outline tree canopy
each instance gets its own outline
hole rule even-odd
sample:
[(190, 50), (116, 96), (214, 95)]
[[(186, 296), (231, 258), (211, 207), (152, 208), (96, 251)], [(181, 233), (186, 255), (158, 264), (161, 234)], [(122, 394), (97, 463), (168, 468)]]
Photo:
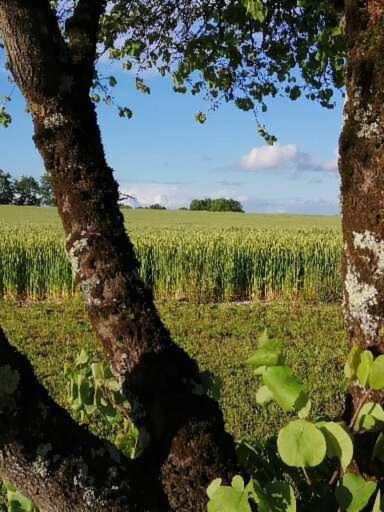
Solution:
[[(162, 75), (171, 74), (174, 90), (179, 93), (203, 94), (208, 101), (209, 108), (216, 109), (223, 102), (233, 101), (240, 109), (254, 112), (258, 121), (259, 132), (269, 143), (275, 140), (262, 125), (262, 119), (259, 114), (266, 111), (268, 98), (284, 94), (294, 101), (303, 95), (328, 108), (334, 107), (333, 89), (342, 87), (345, 47), (343, 26), (339, 10), (343, 3), (338, 1), (294, 0), (180, 0), (111, 0), (101, 20), (101, 27), (98, 35), (97, 64), (105, 57), (120, 61), (123, 69), (136, 74), (136, 88), (144, 94), (150, 94), (150, 88), (145, 82), (145, 71), (155, 69)], [(132, 105), (116, 105), (112, 89), (118, 84), (115, 76), (105, 76), (100, 65), (94, 75), (92, 98), (96, 103), (102, 101), (116, 106), (121, 117), (132, 117)], [(51, 2), (66, 38), (71, 33), (71, 22), (75, 1), (59, 0)], [(10, 121), (4, 106), (0, 120), (5, 126)], [(197, 121), (204, 123), (207, 115), (200, 111), (196, 116)]]

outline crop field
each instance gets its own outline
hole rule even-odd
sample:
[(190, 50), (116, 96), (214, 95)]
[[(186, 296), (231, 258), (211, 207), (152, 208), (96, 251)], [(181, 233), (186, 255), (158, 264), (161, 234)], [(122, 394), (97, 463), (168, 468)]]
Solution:
[[(172, 299), (208, 302), (229, 301), (245, 301), (297, 296), (313, 300), (334, 301), (341, 297), (340, 265), (341, 257), (340, 221), (337, 217), (250, 215), (223, 213), (125, 210), (126, 226), (133, 240), (138, 258), (141, 263), (141, 274), (147, 284), (153, 288), (158, 299)], [(64, 235), (55, 208), (0, 207), (0, 296), (15, 298), (60, 298), (72, 295), (75, 291), (71, 268), (66, 255)]]

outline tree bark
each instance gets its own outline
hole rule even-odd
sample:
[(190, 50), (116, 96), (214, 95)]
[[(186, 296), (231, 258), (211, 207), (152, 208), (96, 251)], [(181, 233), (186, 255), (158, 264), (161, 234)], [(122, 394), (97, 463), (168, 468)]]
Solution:
[(64, 409), (60, 408), (50, 397), (45, 389), (38, 381), (26, 357), (17, 352), (8, 342), (1, 328), (0, 330), (0, 473), (6, 480), (11, 482), (38, 505), (43, 512), (101, 512), (107, 510), (118, 512), (129, 511), (142, 512), (146, 510), (156, 512), (167, 510), (165, 497), (149, 460), (130, 461), (120, 454), (113, 445), (98, 438), (75, 422)]
[[(343, 221), (345, 296), (345, 314), (351, 342), (371, 351), (376, 355), (384, 352), (384, 138), (384, 36), (382, 3), (374, 0), (347, 0), (345, 8), (346, 20), (347, 55), (347, 68), (346, 72), (347, 96), (344, 112), (344, 125), (340, 141), (340, 168), (342, 184), (341, 188)], [(361, 394), (361, 388), (352, 386), (351, 391), (355, 408)], [(381, 402), (383, 397), (377, 397)]]
[[(87, 65), (82, 69), (81, 45), (73, 43), (73, 33), (78, 38), (80, 28), (85, 42), (96, 38), (85, 30), (95, 30), (95, 24), (80, 23), (74, 18), (68, 25), (69, 45), (62, 37), (47, 0), (0, 0), (0, 28), (6, 47), (12, 73), (27, 101), (35, 126), (35, 143), (43, 158), (47, 172), (51, 175), (55, 195), (67, 238), (67, 248), (74, 271), (87, 303), (89, 314), (94, 330), (102, 342), (132, 407), (133, 418), (141, 433), (145, 457), (150, 457), (159, 475), (171, 510), (196, 512), (205, 510), (207, 499), (205, 490), (210, 481), (217, 476), (230, 477), (235, 465), (233, 440), (225, 433), (222, 415), (216, 402), (208, 398), (202, 390), (197, 364), (173, 343), (155, 308), (151, 291), (145, 287), (139, 276), (139, 265), (124, 227), (124, 220), (118, 206), (118, 187), (106, 162), (94, 106), (89, 97), (89, 77)], [(90, 54), (88, 46), (83, 55), (88, 64)], [(80, 70), (85, 69), (85, 80)]]

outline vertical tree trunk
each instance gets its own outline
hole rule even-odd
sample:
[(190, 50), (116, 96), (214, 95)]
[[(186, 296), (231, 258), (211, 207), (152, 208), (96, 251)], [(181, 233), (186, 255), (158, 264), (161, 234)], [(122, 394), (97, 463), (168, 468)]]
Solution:
[(102, 342), (132, 406), (133, 418), (141, 433), (145, 457), (149, 457), (157, 470), (171, 509), (180, 512), (204, 512), (207, 503), (206, 488), (210, 481), (217, 476), (229, 477), (234, 467), (234, 447), (232, 439), (225, 433), (222, 415), (217, 404), (202, 391), (197, 364), (173, 343), (156, 310), (151, 291), (146, 288), (140, 278), (132, 244), (125, 230), (123, 217), (118, 206), (118, 186), (106, 162), (95, 110), (90, 98), (89, 46), (83, 54), (79, 41), (88, 42), (93, 39), (80, 32), (91, 25), (82, 17), (93, 14), (92, 2), (81, 0), (80, 18), (74, 17), (69, 26), (69, 38), (74, 37), (76, 44), (65, 44), (47, 0), (0, 0), (0, 27), (6, 46), (12, 73), (27, 101), (35, 126), (35, 143), (43, 158), (47, 172), (51, 175), (55, 195), (67, 238), (67, 247), (73, 268), (87, 303), (93, 328)]
[[(351, 342), (372, 350), (375, 354), (384, 353), (384, 63), (383, 59), (384, 49), (383, 3), (374, 0), (346, 0), (346, 31), (348, 51), (347, 56), (347, 97), (344, 116), (344, 126), (340, 142), (340, 160), (344, 247), (345, 251), (344, 265), (345, 287), (345, 314)], [(359, 392), (356, 388), (352, 393), (356, 405)]]

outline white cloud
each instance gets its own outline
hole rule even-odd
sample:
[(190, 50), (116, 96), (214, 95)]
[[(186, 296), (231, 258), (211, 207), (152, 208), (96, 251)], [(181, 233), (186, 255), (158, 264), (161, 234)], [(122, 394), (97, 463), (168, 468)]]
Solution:
[(297, 159), (298, 153), (297, 146), (293, 144), (283, 145), (277, 143), (272, 146), (267, 145), (252, 149), (249, 153), (242, 157), (241, 161), (241, 165), (244, 170), (251, 171), (270, 170), (285, 167), (291, 162), (293, 162)]
[(247, 171), (254, 172), (281, 170), (287, 169), (302, 172), (337, 172), (338, 166), (338, 154), (336, 149), (334, 159), (323, 161), (315, 159), (312, 155), (299, 150), (296, 144), (281, 145), (277, 143), (272, 146), (266, 145), (254, 148), (248, 153), (241, 158), (240, 164), (242, 169)]

